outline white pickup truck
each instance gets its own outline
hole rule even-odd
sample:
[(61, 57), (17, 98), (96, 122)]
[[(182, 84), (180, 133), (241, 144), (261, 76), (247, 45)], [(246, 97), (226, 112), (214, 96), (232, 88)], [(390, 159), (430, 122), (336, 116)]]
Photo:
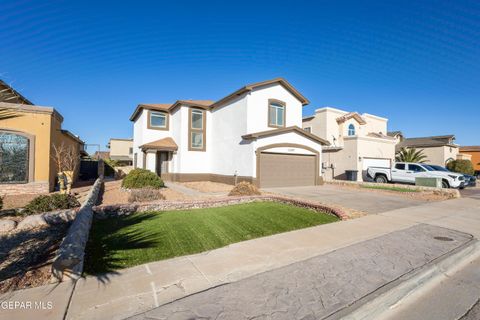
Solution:
[(437, 171), (433, 168), (429, 167), (428, 164), (398, 162), (391, 168), (369, 167), (367, 171), (368, 176), (378, 183), (385, 183), (389, 182), (398, 183), (404, 183), (415, 184), (415, 177), (423, 177), (442, 178), (442, 188), (457, 188), (464, 189), (465, 180), (464, 176), (461, 174), (450, 172)]

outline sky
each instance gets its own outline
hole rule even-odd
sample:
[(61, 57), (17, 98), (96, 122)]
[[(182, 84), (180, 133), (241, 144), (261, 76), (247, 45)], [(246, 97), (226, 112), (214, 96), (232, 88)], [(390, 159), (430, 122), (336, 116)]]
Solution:
[(100, 144), (103, 151), (110, 137), (127, 138), (133, 136), (133, 126), (129, 118), (138, 103), (171, 103), (180, 99), (219, 99), (247, 84), (282, 76), (311, 101), (303, 110), (304, 116), (310, 115), (319, 107), (330, 106), (350, 111), (364, 112), (388, 118), (388, 131), (401, 130), (406, 137), (455, 134), (460, 145), (480, 145), (479, 125), (480, 115), (480, 1), (248, 1), (16, 1), (0, 0), (0, 77), (37, 105), (54, 107), (65, 117), (63, 127), (78, 135), (88, 144)]

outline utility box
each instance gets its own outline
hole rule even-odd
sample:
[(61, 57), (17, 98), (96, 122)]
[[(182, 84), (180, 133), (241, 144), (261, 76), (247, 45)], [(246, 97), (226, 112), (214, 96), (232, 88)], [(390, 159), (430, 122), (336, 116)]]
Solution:
[(438, 188), (442, 188), (442, 178), (424, 177), (416, 177), (415, 180), (415, 184), (416, 186), (433, 187)]

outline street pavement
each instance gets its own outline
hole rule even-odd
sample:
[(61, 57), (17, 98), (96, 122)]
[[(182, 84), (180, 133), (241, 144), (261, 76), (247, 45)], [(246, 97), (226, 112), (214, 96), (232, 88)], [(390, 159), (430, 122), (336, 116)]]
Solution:
[(415, 270), (463, 245), (473, 239), (470, 235), (438, 227), (422, 224), (356, 244), (336, 251), (236, 282), (224, 285), (178, 300), (137, 316), (130, 318), (131, 320), (152, 319), (317, 319), (323, 319), (347, 307), (356, 301), (406, 274)]

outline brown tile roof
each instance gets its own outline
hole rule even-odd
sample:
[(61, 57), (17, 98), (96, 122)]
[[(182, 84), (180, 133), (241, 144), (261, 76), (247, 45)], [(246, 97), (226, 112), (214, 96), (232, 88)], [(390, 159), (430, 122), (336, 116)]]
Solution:
[(307, 105), (309, 102), (302, 94), (283, 78), (275, 78), (275, 79), (249, 84), (243, 87), (221, 99), (217, 101), (207, 100), (179, 100), (172, 104), (139, 104), (134, 111), (129, 120), (133, 122), (142, 109), (161, 111), (170, 111), (180, 105), (184, 105), (198, 107), (206, 109), (218, 107), (224, 103), (256, 88), (276, 83), (281, 85), (295, 96), (303, 105)]
[(258, 138), (276, 135), (291, 132), (296, 132), (310, 139), (323, 145), (330, 145), (330, 142), (319, 137), (302, 129), (297, 126), (291, 126), (289, 127), (281, 128), (253, 133), (242, 136), (243, 139), (248, 140), (255, 140)]
[(371, 132), (367, 134), (367, 136), (372, 137), (385, 139), (390, 140), (395, 140), (395, 138), (381, 133)]
[(403, 136), (402, 132), (400, 131), (390, 131), (392, 132), (387, 132), (387, 135), (391, 137), (395, 137), (399, 135), (402, 136)]
[(286, 89), (292, 93), (299, 101), (301, 101), (302, 105), (306, 105), (309, 104), (309, 100), (305, 97), (297, 90), (286, 80), (283, 78), (277, 78), (269, 80), (250, 84), (249, 84), (241, 88), (221, 99), (214, 103), (211, 107), (213, 108), (218, 106), (230, 100), (247, 92), (251, 91), (256, 88), (276, 83), (280, 84)]
[(417, 137), (418, 138), (407, 138), (397, 144), (397, 148), (408, 147), (412, 148), (415, 147), (434, 147), (447, 146), (458, 147), (454, 144), (455, 136), (453, 135), (445, 135), (443, 136)]
[(166, 103), (162, 104), (150, 104), (142, 103), (144, 104), (139, 104), (129, 119), (133, 122), (137, 116), (142, 109), (152, 110), (157, 111), (163, 111), (167, 112), (171, 111), (175, 108), (180, 105), (184, 105), (206, 109), (210, 107), (215, 101), (209, 100), (177, 100), (175, 103), (171, 104)]
[(167, 137), (162, 139), (147, 143), (140, 146), (140, 148), (144, 150), (147, 149), (152, 149), (166, 151), (174, 151), (178, 150), (178, 147), (174, 140), (170, 137)]
[(352, 118), (354, 118), (358, 123), (363, 125), (367, 123), (366, 122), (365, 120), (359, 113), (355, 112), (350, 112), (336, 119), (338, 123), (342, 123)]
[(459, 148), (460, 152), (469, 151), (473, 151), (480, 152), (480, 146), (462, 146)]

